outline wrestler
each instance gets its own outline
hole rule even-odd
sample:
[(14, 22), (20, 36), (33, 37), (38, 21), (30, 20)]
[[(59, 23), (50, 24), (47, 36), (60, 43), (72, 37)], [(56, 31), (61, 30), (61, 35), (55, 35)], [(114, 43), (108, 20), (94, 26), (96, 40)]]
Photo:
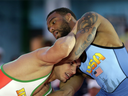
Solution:
[[(47, 25), (48, 29), (54, 36), (57, 39), (61, 37), (66, 36), (69, 32), (73, 31), (75, 35), (76, 33), (76, 42), (75, 46), (69, 56), (66, 59), (62, 60), (66, 62), (71, 61), (78, 59), (81, 55), (81, 54), (86, 53), (86, 57), (85, 61), (82, 62), (80, 67), (79, 68), (82, 73), (84, 76), (88, 75), (95, 79), (99, 85), (100, 85), (101, 89), (97, 96), (126, 96), (128, 93), (128, 69), (127, 71), (128, 65), (128, 54), (124, 45), (119, 38), (116, 31), (115, 30), (111, 23), (105, 18), (99, 14), (95, 12), (88, 12), (84, 14), (81, 18), (77, 20), (75, 15), (70, 9), (66, 8), (57, 8), (49, 13), (47, 17)], [(73, 86), (74, 88), (80, 86), (79, 83), (81, 82), (78, 82), (72, 78), (68, 81), (71, 82), (77, 82), (78, 84), (77, 85), (79, 86), (75, 86), (76, 83), (71, 84), (66, 81), (65, 85), (63, 83), (63, 87), (68, 83), (68, 86)], [(73, 89), (72, 92), (76, 93)], [(65, 91), (66, 89), (67, 88), (65, 86)], [(52, 93), (51, 95), (48, 96), (52, 96)], [(73, 95), (74, 94), (70, 95), (73, 96)]]
[[(17, 59), (11, 62), (5, 64), (1, 66), (0, 71), (0, 96), (46, 96), (53, 91), (52, 90), (50, 83), (50, 82), (56, 79), (58, 79), (62, 81), (62, 82), (66, 82), (67, 80), (68, 79), (76, 73), (76, 69), (80, 64), (80, 59), (76, 60), (76, 62), (72, 63), (59, 64), (58, 62), (69, 55), (69, 54), (72, 50), (74, 46), (76, 41), (73, 32), (70, 32), (67, 36), (57, 39), (53, 46), (41, 48), (29, 53), (22, 55)], [(42, 88), (47, 88), (47, 90), (45, 92), (40, 90), (44, 89)]]

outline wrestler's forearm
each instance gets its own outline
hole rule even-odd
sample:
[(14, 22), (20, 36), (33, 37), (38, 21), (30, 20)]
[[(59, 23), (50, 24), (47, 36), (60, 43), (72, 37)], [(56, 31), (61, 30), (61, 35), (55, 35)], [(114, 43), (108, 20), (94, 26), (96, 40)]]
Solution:
[[(66, 51), (64, 52), (69, 54), (73, 49), (75, 45), (76, 41), (75, 34), (72, 32), (70, 32), (67, 37), (66, 35), (65, 38), (63, 40), (62, 44), (65, 49), (64, 51)], [(67, 49), (67, 47), (68, 47), (68, 48)]]
[(65, 83), (61, 82), (60, 83), (60, 87), (59, 85), (60, 89), (60, 90), (54, 92), (48, 95), (49, 96), (74, 96), (74, 95), (79, 89), (82, 85), (85, 77), (83, 77), (83, 75), (79, 73), (76, 74), (72, 77), (66, 82)]
[[(84, 51), (93, 41), (94, 40), (97, 28), (100, 24), (98, 17), (98, 16), (97, 14), (93, 12), (88, 12), (90, 13), (85, 13), (87, 14), (83, 15), (83, 17), (79, 19), (77, 26), (75, 24), (75, 27), (77, 27), (75, 31), (74, 30), (76, 28), (73, 28), (73, 32), (76, 34), (76, 42), (75, 46), (72, 51), (68, 57), (69, 58), (64, 59), (67, 61), (73, 61), (79, 58)], [(77, 34), (76, 32), (77, 31)]]

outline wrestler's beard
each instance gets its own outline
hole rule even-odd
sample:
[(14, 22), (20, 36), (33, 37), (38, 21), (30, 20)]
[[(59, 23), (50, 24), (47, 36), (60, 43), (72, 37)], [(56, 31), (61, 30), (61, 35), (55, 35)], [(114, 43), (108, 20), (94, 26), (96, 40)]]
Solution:
[(60, 29), (58, 31), (60, 32), (61, 36), (62, 37), (68, 35), (70, 33), (71, 29), (68, 23), (64, 20), (63, 19), (63, 23), (61, 25)]

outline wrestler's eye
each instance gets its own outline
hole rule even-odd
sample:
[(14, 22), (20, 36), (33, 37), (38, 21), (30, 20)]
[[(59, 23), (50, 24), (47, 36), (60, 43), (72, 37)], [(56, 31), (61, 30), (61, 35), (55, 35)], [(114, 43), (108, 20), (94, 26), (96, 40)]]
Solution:
[(70, 64), (72, 67), (73, 63), (73, 62), (71, 62)]
[(51, 23), (54, 24), (55, 24), (56, 21), (55, 20)]

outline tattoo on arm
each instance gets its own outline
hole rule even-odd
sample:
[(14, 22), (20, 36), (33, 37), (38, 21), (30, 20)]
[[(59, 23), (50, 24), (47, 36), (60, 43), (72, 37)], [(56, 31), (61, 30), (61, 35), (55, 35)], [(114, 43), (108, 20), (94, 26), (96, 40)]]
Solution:
[[(83, 42), (81, 46), (80, 45), (78, 49), (75, 53), (75, 55), (83, 54), (82, 53), (93, 40), (96, 30), (96, 27), (93, 27), (93, 26), (96, 22), (98, 18), (98, 15), (95, 13), (90, 12), (88, 13), (87, 13), (79, 20), (78, 25), (78, 31), (81, 35), (82, 34), (90, 32), (88, 35), (86, 40), (84, 41)], [(89, 31), (92, 30), (91, 32)]]
[(89, 13), (91, 12), (87, 13), (79, 20), (78, 25), (78, 30), (82, 31), (81, 32), (81, 34), (89, 31), (90, 27), (91, 29), (93, 25), (94, 25), (98, 18), (98, 15), (95, 13)]

